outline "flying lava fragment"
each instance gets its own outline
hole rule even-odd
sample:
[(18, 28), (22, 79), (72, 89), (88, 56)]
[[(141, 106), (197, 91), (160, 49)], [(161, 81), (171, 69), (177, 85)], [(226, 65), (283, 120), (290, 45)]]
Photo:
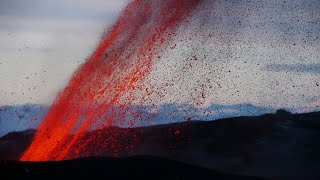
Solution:
[[(150, 72), (154, 62), (153, 61), (158, 58), (160, 52), (168, 43), (174, 35), (180, 23), (188, 19), (202, 0), (134, 0), (125, 8), (119, 18), (111, 28), (106, 31), (96, 49), (81, 67), (76, 71), (66, 87), (57, 97), (50, 110), (40, 126), (31, 144), (21, 157), (20, 161), (38, 161), (61, 160), (93, 155), (98, 155), (104, 149), (109, 149), (116, 154), (120, 148), (132, 148), (139, 140), (139, 133), (131, 134), (123, 130), (111, 127), (119, 125), (119, 124), (133, 126), (138, 119), (138, 116), (134, 116), (130, 121), (126, 121), (125, 115), (132, 112), (128, 108), (134, 96), (131, 92), (137, 88), (137, 84), (145, 79)], [(87, 136), (85, 133), (93, 129), (101, 129), (94, 137)], [(114, 110), (115, 106), (122, 108), (121, 112)], [(127, 133), (129, 136), (122, 136)], [(122, 141), (126, 141), (124, 146)]]

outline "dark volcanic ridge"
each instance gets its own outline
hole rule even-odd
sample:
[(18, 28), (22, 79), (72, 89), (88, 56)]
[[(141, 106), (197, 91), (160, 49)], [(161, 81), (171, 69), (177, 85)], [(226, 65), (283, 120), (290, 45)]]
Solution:
[[(320, 174), (318, 170), (320, 166), (320, 112), (316, 112), (300, 114), (292, 114), (283, 110), (278, 110), (276, 114), (267, 114), (259, 116), (230, 118), (212, 121), (190, 121), (186, 122), (130, 129), (124, 129), (113, 127), (87, 132), (86, 136), (93, 136), (101, 131), (119, 132), (123, 131), (135, 133), (142, 132), (140, 142), (134, 149), (119, 151), (115, 155), (113, 150), (107, 149), (103, 149), (99, 152), (101, 156), (109, 157), (112, 156), (125, 157), (142, 155), (163, 158), (223, 172), (241, 174), (259, 177), (269, 178), (292, 179), (299, 179), (303, 178), (314, 179), (320, 178)], [(7, 160), (17, 160), (21, 154), (30, 143), (35, 132), (33, 129), (28, 131), (10, 133), (0, 139), (0, 159)], [(129, 140), (131, 138), (124, 135), (118, 138), (125, 140)], [(86, 154), (87, 157), (97, 156), (95, 154)]]
[(27, 162), (3, 161), (0, 164), (0, 171), (1, 177), (6, 177), (12, 179), (19, 178), (36, 178), (40, 177), (45, 178), (49, 177), (52, 178), (62, 178), (69, 177), (73, 178), (78, 177), (84, 178), (83, 177), (96, 179), (105, 177), (111, 179), (205, 179), (207, 178), (220, 180), (220, 179), (243, 180), (257, 180), (262, 179), (253, 177), (240, 175), (235, 175), (228, 173), (223, 173), (197, 166), (187, 164), (172, 160), (157, 157), (147, 156), (134, 156), (136, 157), (116, 158), (83, 158), (65, 161), (49, 162)]

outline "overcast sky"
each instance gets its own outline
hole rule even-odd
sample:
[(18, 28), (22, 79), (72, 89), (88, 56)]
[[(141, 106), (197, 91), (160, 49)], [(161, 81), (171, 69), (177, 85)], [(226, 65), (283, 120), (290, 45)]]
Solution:
[[(179, 31), (176, 40), (177, 47), (164, 53), (160, 61), (156, 63), (149, 79), (148, 83), (157, 87), (156, 91), (166, 91), (164, 98), (150, 97), (155, 101), (162, 103), (187, 103), (202, 98), (196, 98), (199, 94), (195, 87), (199, 87), (205, 81), (206, 98), (203, 103), (207, 105), (212, 104), (232, 104), (249, 103), (261, 106), (270, 106), (276, 108), (292, 108), (303, 109), (309, 107), (313, 110), (320, 107), (320, 0), (293, 0), (289, 1), (273, 0), (264, 1), (260, 0), (217, 1), (205, 0), (200, 9), (190, 20), (191, 25), (186, 29)], [(127, 4), (129, 0), (0, 0), (0, 105), (21, 104), (28, 103), (51, 104), (56, 95), (66, 84), (74, 71), (93, 50), (105, 28), (113, 22), (119, 14), (121, 9)], [(207, 56), (206, 61), (190, 61), (196, 52), (199, 57)], [(166, 83), (174, 85), (169, 87), (163, 87)], [(188, 69), (191, 62), (194, 68)]]
[[(234, 104), (247, 103), (262, 107), (281, 108), (290, 108), (290, 111), (301, 112), (320, 110), (320, 0), (292, 0), (288, 1), (280, 0), (223, 0), (217, 1), (205, 0), (198, 9), (188, 21), (187, 25), (178, 30), (176, 39), (172, 43), (175, 47), (164, 52), (154, 66), (149, 79), (146, 84), (156, 91), (150, 99), (150, 103), (185, 103), (194, 105), (207, 106), (211, 104)], [(158, 93), (164, 95), (158, 97)], [(196, 54), (197, 60), (193, 59)]]
[(0, 0), (0, 84), (0, 105), (9, 104), (17, 104), (32, 103), (49, 104), (52, 102), (59, 90), (63, 88), (74, 71), (85, 59), (90, 54), (97, 43), (101, 34), (107, 26), (114, 21), (123, 7), (127, 4), (128, 0), (22, 0)]

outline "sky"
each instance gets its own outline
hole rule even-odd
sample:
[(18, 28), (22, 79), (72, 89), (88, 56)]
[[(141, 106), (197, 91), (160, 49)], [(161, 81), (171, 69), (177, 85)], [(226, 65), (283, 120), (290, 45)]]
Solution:
[[(188, 104), (201, 108), (216, 104), (228, 105), (247, 103), (257, 106), (278, 109), (283, 108), (295, 112), (306, 112), (320, 110), (320, 72), (320, 0), (294, 0), (290, 1), (272, 0), (267, 1), (259, 0), (227, 0), (215, 1), (205, 0), (186, 24), (181, 26), (172, 44), (176, 48), (168, 48), (154, 66), (147, 84), (157, 92), (152, 95), (150, 103)], [(157, 98), (157, 94), (162, 94), (161, 98)]]
[[(152, 88), (154, 92), (145, 103), (146, 113), (151, 113), (159, 123), (183, 120), (187, 117), (204, 120), (209, 120), (228, 117), (269, 113), (281, 108), (294, 112), (320, 111), (320, 0), (216, 0), (204, 0), (189, 20), (182, 23), (169, 46), (155, 61), (150, 74), (143, 83), (145, 88)], [(116, 19), (129, 0), (0, 0), (0, 135), (15, 130), (20, 130), (37, 127), (57, 95), (66, 85), (74, 72), (90, 54), (98, 43), (102, 34)], [(136, 90), (135, 97), (144, 96), (145, 92)], [(158, 104), (158, 109), (149, 109), (151, 104)]]
[[(263, 107), (280, 108), (292, 108), (299, 112), (319, 109), (320, 97), (320, 2), (316, 0), (293, 0), (289, 1), (273, 0), (266, 1), (260, 0), (227, 0), (215, 1), (205, 0), (189, 21), (187, 27), (182, 26), (172, 44), (176, 44), (176, 48), (167, 50), (155, 65), (146, 83), (156, 88), (159, 93), (165, 92), (163, 98), (151, 97), (153, 103), (183, 103), (195, 105), (200, 103), (204, 107), (213, 104), (236, 104), (247, 103)], [(30, 103), (50, 105), (58, 93), (67, 83), (72, 74), (81, 63), (90, 55), (104, 30), (114, 22), (121, 10), (129, 2), (125, 0), (19, 0), (1, 0), (0, 5), (0, 100), (0, 105), (8, 105)], [(195, 55), (199, 57), (206, 57), (206, 61), (189, 61)], [(202, 90), (206, 93), (206, 97), (201, 99)], [(199, 90), (200, 84), (206, 84), (203, 88)], [(163, 86), (163, 84), (172, 84), (172, 86)], [(190, 62), (193, 67), (188, 69)]]
[(106, 27), (110, 26), (116, 19), (122, 8), (127, 4), (128, 0), (54, 0), (1, 0), (0, 3), (0, 96), (0, 105), (12, 105), (28, 103), (43, 104), (50, 105), (59, 91), (65, 86), (72, 74), (76, 69), (94, 49)]

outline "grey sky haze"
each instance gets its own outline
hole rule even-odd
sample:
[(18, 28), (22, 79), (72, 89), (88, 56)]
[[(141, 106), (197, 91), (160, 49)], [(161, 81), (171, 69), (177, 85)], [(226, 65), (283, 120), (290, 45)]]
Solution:
[(63, 88), (74, 71), (85, 59), (91, 52), (99, 40), (99, 38), (107, 26), (114, 21), (121, 10), (126, 4), (128, 0), (54, 0), (2, 0), (0, 3), (0, 79), (1, 84), (0, 89), (0, 104), (4, 105), (30, 103), (51, 104), (57, 93)]
[[(279, 108), (284, 107), (302, 109), (319, 107), (320, 88), (318, 87), (320, 76), (319, 72), (320, 52), (320, 0), (293, 0), (289, 1), (271, 0), (267, 1), (257, 0), (229, 0), (215, 1), (205, 0), (202, 9), (191, 18), (189, 27), (180, 31), (176, 39), (177, 48), (164, 53), (160, 61), (156, 63), (149, 79), (149, 83), (159, 87), (164, 83), (174, 83), (175, 86), (164, 88), (168, 93), (160, 101), (155, 97), (151, 97), (160, 103), (187, 103), (196, 97), (198, 93), (192, 90), (204, 79), (211, 79), (209, 84), (213, 89), (206, 88), (208, 96), (203, 104), (231, 104), (250, 103), (255, 105)], [(0, 105), (6, 105), (30, 103), (46, 104), (50, 105), (59, 91), (64, 87), (75, 70), (93, 50), (103, 32), (117, 17), (123, 7), (127, 4), (129, 0), (2, 0), (0, 4), (0, 100)], [(193, 56), (194, 50), (189, 47), (202, 47), (196, 52), (202, 56), (206, 55), (208, 61), (194, 64), (195, 68), (189, 71), (185, 70), (186, 56)], [(204, 35), (211, 34), (212, 36), (204, 38), (200, 33)], [(194, 37), (193, 41), (187, 41), (188, 37)], [(172, 97), (179, 97), (178, 100)]]

